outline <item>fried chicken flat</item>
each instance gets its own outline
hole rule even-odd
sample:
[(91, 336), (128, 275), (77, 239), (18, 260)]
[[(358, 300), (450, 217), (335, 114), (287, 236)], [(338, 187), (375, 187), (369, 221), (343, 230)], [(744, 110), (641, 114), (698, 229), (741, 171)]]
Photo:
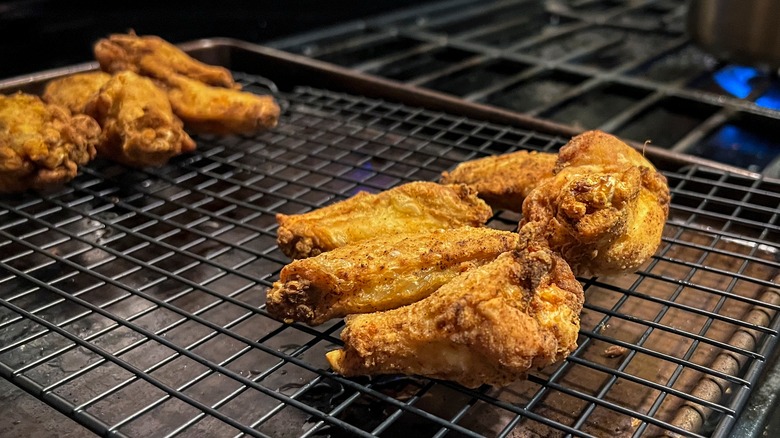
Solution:
[(494, 261), (461, 274), (421, 301), (389, 311), (349, 316), (341, 335), (345, 347), (327, 353), (326, 357), (335, 372), (347, 376), (401, 373), (451, 380), (472, 388), (485, 384), (502, 386), (524, 377), (530, 369), (544, 367), (562, 360), (575, 348), (579, 327), (579, 315), (584, 300), (582, 286), (577, 282), (565, 261), (542, 245), (532, 244), (523, 248), (502, 254)]
[(183, 129), (182, 123), (173, 113), (165, 91), (160, 88), (151, 80), (128, 71), (115, 74), (86, 105), (85, 112), (95, 118), (100, 124), (103, 130), (98, 149), (98, 154), (132, 167), (155, 166), (164, 165), (170, 158), (195, 149), (195, 143)]
[(559, 252), (578, 275), (607, 275), (633, 270), (650, 257), (658, 248), (669, 209), (670, 194), (666, 179), (638, 152), (614, 136), (598, 131), (590, 131), (575, 137), (560, 150), (553, 177), (543, 181), (530, 192), (523, 205), (523, 218), (520, 224), (537, 223), (542, 226), (552, 249)]
[(182, 75), (212, 86), (231, 88), (240, 88), (233, 78), (229, 70), (218, 66), (208, 65), (194, 59), (172, 44), (156, 36), (139, 36), (132, 33), (127, 34), (115, 34), (99, 41), (94, 48), (94, 54), (99, 63), (102, 70), (111, 73), (116, 73), (127, 70), (165, 82), (175, 75)]
[(557, 158), (557, 154), (523, 151), (518, 151), (512, 153), (486, 157), (461, 163), (451, 172), (442, 172), (441, 184), (466, 184), (478, 191), (478, 197), (484, 200), (493, 208), (521, 212), (524, 199), (537, 184), (552, 176)]
[(110, 74), (100, 71), (78, 73), (50, 81), (46, 84), (45, 90), (42, 96), (46, 102), (63, 106), (67, 108), (74, 114), (84, 114), (88, 103), (94, 98), (100, 90), (111, 78)]
[(183, 120), (187, 128), (193, 132), (215, 134), (251, 134), (274, 127), (278, 121), (280, 113), (280, 108), (272, 96), (254, 94), (233, 89), (213, 87), (183, 76), (173, 74), (167, 77), (165, 81), (168, 90), (168, 94), (174, 113)]
[(100, 134), (100, 127), (92, 118), (82, 115), (71, 116), (68, 110), (60, 106), (44, 103), (39, 97), (18, 93), (10, 96), (0, 95), (0, 193), (20, 192), (30, 188), (37, 189), (44, 189), (64, 183), (73, 179), (78, 174), (78, 166), (85, 164), (95, 157), (95, 145)]
[(311, 258), (293, 261), (282, 269), (279, 279), (267, 293), (267, 309), (271, 315), (289, 322), (297, 321), (316, 326), (330, 319), (352, 314), (388, 310), (412, 303), (426, 297), (462, 272), (492, 261), (500, 254), (516, 248), (519, 240), (517, 233), (486, 228), (462, 227), (455, 229), (381, 236), (335, 249)]
[(280, 248), (286, 255), (294, 259), (310, 257), (345, 245), (381, 235), (439, 230), (468, 226), (481, 226), (493, 215), (490, 207), (477, 197), (475, 191), (463, 185), (442, 185), (431, 182), (411, 182), (377, 194), (360, 193), (346, 200), (300, 215), (277, 214), (276, 218), (279, 225), (277, 241)]

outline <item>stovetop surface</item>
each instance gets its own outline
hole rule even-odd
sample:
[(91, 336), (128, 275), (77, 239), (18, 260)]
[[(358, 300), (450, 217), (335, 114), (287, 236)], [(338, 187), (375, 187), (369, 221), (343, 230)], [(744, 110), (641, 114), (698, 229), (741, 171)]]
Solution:
[(376, 75), (458, 96), (467, 100), (496, 106), (587, 129), (598, 128), (632, 140), (711, 159), (773, 177), (780, 177), (780, 139), (774, 133), (780, 129), (780, 82), (775, 75), (754, 68), (721, 62), (694, 46), (685, 34), (685, 0), (456, 0), (345, 24), (272, 42), (273, 46)]

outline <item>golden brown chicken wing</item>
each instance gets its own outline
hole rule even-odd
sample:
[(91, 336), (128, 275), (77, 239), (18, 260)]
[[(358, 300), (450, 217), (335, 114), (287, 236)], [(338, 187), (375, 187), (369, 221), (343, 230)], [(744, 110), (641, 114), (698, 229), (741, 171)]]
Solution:
[(195, 149), (195, 142), (184, 132), (182, 123), (173, 113), (165, 91), (160, 88), (151, 80), (128, 71), (115, 74), (86, 105), (85, 112), (95, 118), (100, 124), (103, 130), (98, 148), (98, 154), (132, 167), (155, 166), (164, 165), (170, 158)]
[(101, 39), (94, 47), (94, 54), (99, 63), (102, 70), (111, 73), (116, 73), (127, 70), (165, 82), (169, 78), (177, 74), (185, 76), (209, 85), (230, 88), (240, 88), (228, 70), (221, 67), (205, 64), (192, 58), (174, 45), (156, 36), (139, 36), (132, 33), (127, 34), (114, 34), (105, 39)]
[(111, 75), (101, 71), (95, 71), (93, 72), (79, 73), (53, 80), (47, 83), (42, 97), (46, 102), (63, 106), (67, 108), (74, 114), (85, 114), (87, 103), (95, 98), (100, 89), (111, 79)]
[(251, 134), (276, 126), (280, 113), (280, 108), (271, 95), (258, 95), (233, 89), (213, 87), (180, 75), (172, 75), (167, 77), (165, 81), (169, 97), (174, 113), (183, 120), (189, 130), (199, 133), (222, 134)]
[(280, 278), (267, 293), (267, 309), (271, 315), (289, 322), (298, 321), (313, 325), (350, 314), (372, 312), (396, 308), (422, 299), (462, 272), (492, 261), (500, 254), (517, 247), (518, 233), (483, 228), (462, 227), (456, 229), (382, 236), (335, 249), (311, 258), (295, 261), (281, 269)]
[(544, 246), (533, 243), (523, 248), (502, 254), (492, 262), (459, 275), (428, 297), (413, 304), (384, 312), (348, 316), (341, 336), (345, 348), (328, 352), (326, 357), (334, 371), (346, 376), (399, 373), (451, 380), (468, 387), (475, 387), (485, 384), (502, 386), (524, 377), (530, 369), (547, 366), (563, 359), (575, 348), (579, 327), (579, 316), (583, 302), (583, 291), (565, 261)]
[(100, 132), (99, 126), (92, 118), (82, 115), (71, 116), (68, 110), (58, 105), (45, 104), (39, 97), (18, 93), (10, 96), (0, 95), (0, 193), (6, 193), (23, 191), (29, 188), (43, 189), (64, 183), (74, 178), (78, 171), (78, 166), (85, 164), (95, 157), (95, 148)]
[(552, 176), (557, 158), (557, 154), (523, 151), (518, 151), (513, 153), (486, 157), (462, 163), (451, 172), (442, 172), (441, 184), (466, 184), (478, 191), (478, 197), (484, 200), (493, 208), (521, 212), (524, 199), (537, 184)]
[(276, 216), (279, 225), (277, 241), (282, 251), (288, 256), (295, 259), (313, 256), (345, 245), (381, 235), (439, 230), (468, 226), (481, 226), (493, 215), (490, 207), (477, 197), (474, 191), (463, 185), (442, 185), (431, 182), (411, 182), (377, 194), (359, 193), (351, 198), (304, 214), (291, 216), (280, 214)]
[(543, 181), (530, 192), (523, 205), (523, 218), (521, 224), (538, 223), (544, 229), (551, 248), (562, 255), (578, 275), (604, 275), (622, 272), (636, 268), (653, 254), (659, 246), (663, 229), (669, 210), (670, 194), (666, 179), (638, 152), (612, 135), (597, 131), (590, 131), (575, 137), (560, 150), (553, 177)]

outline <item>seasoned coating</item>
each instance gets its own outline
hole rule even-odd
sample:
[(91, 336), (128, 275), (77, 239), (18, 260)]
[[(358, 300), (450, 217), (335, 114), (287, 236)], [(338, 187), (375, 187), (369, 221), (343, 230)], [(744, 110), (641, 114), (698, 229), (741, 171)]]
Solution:
[(292, 216), (277, 214), (276, 218), (279, 225), (277, 241), (280, 248), (288, 256), (295, 259), (313, 256), (345, 245), (381, 235), (450, 229), (462, 226), (481, 226), (493, 215), (490, 207), (477, 197), (474, 191), (463, 185), (442, 185), (431, 182), (411, 182), (374, 195), (362, 191), (351, 198), (304, 214)]
[(92, 118), (82, 115), (71, 116), (68, 110), (60, 106), (44, 103), (39, 97), (21, 93), (8, 96), (0, 95), (0, 193), (20, 192), (30, 188), (35, 189), (44, 189), (62, 184), (75, 178), (78, 172), (78, 166), (85, 164), (95, 157), (95, 145), (100, 134), (100, 127)]
[(341, 336), (345, 348), (327, 352), (326, 358), (335, 372), (347, 376), (386, 374), (404, 374), (451, 380), (472, 388), (485, 384), (502, 386), (524, 377), (530, 369), (544, 367), (564, 359), (576, 346), (580, 313), (584, 299), (582, 286), (577, 282), (565, 261), (541, 244), (527, 247), (502, 254), (494, 261), (460, 275), (423, 300), (389, 311), (349, 316)]
[(638, 152), (612, 135), (597, 131), (590, 131), (575, 137), (560, 150), (553, 177), (543, 181), (529, 194), (524, 203), (521, 225), (534, 222), (542, 225), (551, 248), (560, 253), (578, 275), (608, 275), (635, 269), (655, 252), (661, 241), (662, 232), (669, 210), (670, 194), (666, 179)]
[(156, 36), (139, 36), (132, 33), (126, 34), (115, 34), (98, 41), (94, 48), (94, 54), (102, 70), (111, 73), (117, 73), (123, 71), (129, 71), (154, 78), (164, 82), (174, 75), (182, 75), (212, 86), (231, 88), (240, 88), (228, 70), (222, 67), (205, 64), (192, 58), (174, 45)]
[(55, 104), (60, 105), (70, 110), (72, 114), (84, 114), (89, 101), (93, 99), (104, 85), (111, 79), (111, 75), (101, 71), (93, 71), (95, 72), (78, 73), (50, 81), (46, 85), (45, 90), (42, 96), (43, 100), (51, 104)]
[(466, 184), (478, 191), (478, 196), (489, 204), (493, 209), (504, 209), (521, 213), (523, 200), (537, 184), (546, 179), (552, 177), (557, 158), (557, 154), (523, 151), (518, 151), (512, 153), (486, 157), (461, 163), (451, 172), (442, 172), (441, 184), (454, 184), (459, 183)]
[(128, 71), (115, 74), (86, 105), (85, 111), (99, 122), (103, 130), (97, 154), (132, 167), (155, 166), (164, 165), (170, 158), (195, 149), (195, 143), (183, 129), (182, 122), (174, 116), (165, 92), (151, 80)]
[(267, 309), (271, 315), (289, 322), (297, 321), (316, 326), (330, 319), (348, 315), (392, 309), (415, 302), (427, 296), (462, 272), (492, 261), (500, 254), (518, 247), (518, 233), (484, 228), (463, 227), (455, 229), (381, 236), (335, 249), (311, 258), (294, 261), (282, 269), (279, 279), (267, 293)]
[(280, 113), (280, 108), (271, 95), (258, 95), (233, 89), (213, 87), (183, 76), (175, 74), (167, 77), (166, 82), (169, 99), (175, 114), (182, 119), (189, 130), (199, 133), (220, 134), (251, 134), (274, 127), (278, 121)]

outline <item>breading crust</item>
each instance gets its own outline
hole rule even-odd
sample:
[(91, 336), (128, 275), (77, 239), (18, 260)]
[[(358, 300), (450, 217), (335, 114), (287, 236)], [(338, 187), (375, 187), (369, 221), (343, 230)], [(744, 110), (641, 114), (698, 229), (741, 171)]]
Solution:
[(183, 120), (188, 130), (193, 132), (223, 135), (230, 134), (250, 134), (272, 128), (277, 125), (280, 114), (280, 107), (271, 95), (259, 95), (234, 89), (213, 87), (183, 76), (174, 74), (166, 79), (165, 84), (174, 113)]
[(517, 247), (519, 237), (516, 233), (485, 228), (462, 227), (457, 229), (381, 236), (332, 250), (314, 257), (294, 261), (282, 269), (279, 279), (267, 293), (267, 309), (271, 315), (289, 322), (298, 321), (313, 325), (320, 324), (330, 319), (352, 314), (386, 310), (409, 304), (425, 297), (462, 272), (492, 261), (500, 254)]
[(492, 215), (492, 210), (485, 202), (477, 198), (475, 191), (464, 185), (443, 185), (431, 182), (411, 182), (377, 194), (361, 192), (349, 199), (300, 215), (277, 214), (276, 218), (279, 225), (277, 241), (280, 248), (287, 256), (295, 259), (313, 256), (349, 244), (380, 235), (448, 229), (463, 226), (482, 226)]
[(654, 254), (661, 242), (662, 232), (669, 212), (670, 194), (666, 179), (638, 152), (614, 136), (598, 131), (590, 131), (575, 137), (561, 149), (553, 177), (541, 182), (524, 201), (521, 225), (533, 222), (541, 224), (546, 229), (546, 237), (552, 248), (563, 256), (577, 274), (583, 276), (616, 274), (635, 269)]
[(102, 70), (111, 73), (117, 73), (123, 71), (131, 71), (138, 74), (165, 81), (174, 74), (183, 75), (208, 85), (229, 88), (240, 88), (226, 68), (206, 64), (196, 60), (174, 45), (157, 36), (139, 36), (132, 32), (128, 34), (114, 34), (98, 41), (94, 48), (94, 54)]
[(100, 90), (111, 78), (110, 74), (100, 71), (79, 73), (52, 80), (47, 83), (42, 97), (45, 102), (52, 104), (57, 104), (65, 107), (70, 110), (72, 114), (84, 114), (88, 103), (96, 97)]
[(584, 300), (582, 286), (577, 282), (565, 261), (545, 247), (532, 246), (502, 254), (493, 262), (461, 274), (428, 297), (413, 304), (389, 311), (346, 317), (346, 326), (341, 334), (345, 348), (328, 352), (326, 356), (333, 370), (342, 375), (349, 376), (402, 373), (451, 380), (468, 387), (477, 387), (483, 384), (502, 386), (524, 377), (529, 370), (546, 366), (562, 360), (575, 348), (579, 327), (579, 315)]
[(112, 76), (86, 105), (85, 111), (99, 122), (103, 130), (98, 149), (98, 154), (132, 167), (155, 166), (162, 166), (172, 157), (195, 150), (195, 143), (184, 130), (182, 122), (173, 113), (165, 91), (158, 87), (151, 79), (140, 76), (130, 71), (123, 71)]
[(71, 116), (70, 112), (64, 107), (44, 103), (39, 97), (21, 93), (8, 96), (0, 95), (0, 193), (20, 192), (30, 188), (40, 190), (55, 187), (73, 179), (78, 174), (78, 166), (84, 165), (94, 158), (96, 152), (95, 147), (100, 134), (100, 127), (92, 118), (82, 115)]
[(523, 200), (538, 183), (552, 176), (557, 157), (555, 154), (524, 150), (507, 154), (490, 156), (461, 163), (452, 172), (443, 172), (440, 182), (444, 184), (466, 184), (475, 189), (479, 197), (484, 200), (495, 209), (504, 209), (521, 213)]

